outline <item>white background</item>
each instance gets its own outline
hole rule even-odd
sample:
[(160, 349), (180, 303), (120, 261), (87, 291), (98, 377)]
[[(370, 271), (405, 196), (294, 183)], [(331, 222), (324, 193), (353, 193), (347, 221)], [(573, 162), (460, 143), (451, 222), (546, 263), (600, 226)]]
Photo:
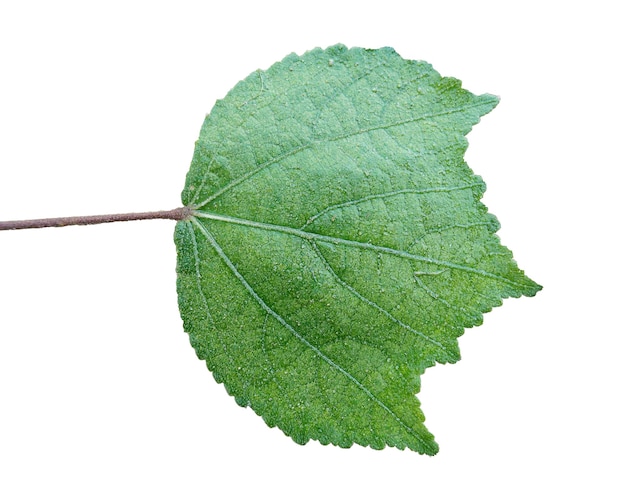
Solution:
[(460, 78), (471, 92), (498, 94), (502, 103), (469, 134), (468, 163), (489, 185), (484, 201), (502, 222), (501, 241), (512, 249), (520, 266), (545, 288), (535, 298), (511, 299), (485, 317), (485, 324), (461, 337), (462, 362), (430, 369), (423, 376), (421, 398), (429, 427), (442, 449), (433, 459), (407, 451), (296, 445), (279, 430), (268, 428), (251, 410), (238, 407), (196, 357), (182, 328), (176, 302), (173, 221), (158, 221), (45, 230), (0, 232), (0, 478), (192, 477), (410, 477), (430, 478), (625, 477), (624, 402), (624, 233), (625, 87), (623, 17), (614, 1), (573, 2), (329, 1), (302, 2), (2, 1), (0, 5), (0, 220), (176, 208), (198, 131), (206, 113), (235, 83), (257, 68), (266, 68), (289, 53), (337, 43), (374, 48), (391, 45), (405, 58), (428, 60), (441, 74)]

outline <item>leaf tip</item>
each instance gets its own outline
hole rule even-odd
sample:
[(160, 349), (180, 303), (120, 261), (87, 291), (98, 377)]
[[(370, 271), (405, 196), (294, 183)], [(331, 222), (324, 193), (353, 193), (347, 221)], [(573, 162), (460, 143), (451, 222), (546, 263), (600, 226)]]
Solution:
[(478, 97), (478, 99), (481, 103), (481, 104), (485, 105), (485, 109), (483, 115), (488, 113), (494, 109), (499, 103), (501, 98), (497, 95), (489, 94), (483, 94)]

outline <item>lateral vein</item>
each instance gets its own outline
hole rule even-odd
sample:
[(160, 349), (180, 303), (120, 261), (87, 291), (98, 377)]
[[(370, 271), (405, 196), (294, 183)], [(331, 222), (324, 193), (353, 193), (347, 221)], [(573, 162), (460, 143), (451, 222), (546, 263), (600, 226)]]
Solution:
[(274, 158), (272, 158), (233, 180), (224, 186), (197, 205), (188, 205), (193, 208), (201, 208), (219, 197), (226, 192), (250, 178), (270, 166), (294, 155), (304, 150), (312, 148), (315, 145), (334, 142), (376, 131), (383, 130), (442, 116), (466, 111), (483, 105), (491, 102), (491, 99), (486, 101), (478, 102), (468, 106), (466, 105), (437, 112), (428, 113), (403, 120), (364, 128), (330, 138), (313, 140), (308, 143), (301, 145)]
[(435, 345), (441, 349), (447, 354), (453, 357), (446, 347), (438, 341), (423, 333), (415, 329), (409, 325), (398, 319), (386, 310), (373, 301), (364, 296), (353, 287), (343, 280), (328, 261), (314, 241), (310, 241), (311, 246), (326, 268), (338, 283), (344, 287), (360, 300), (369, 306), (375, 309), (392, 321), (414, 334), (430, 343)]
[(273, 317), (295, 337), (301, 342), (309, 348), (319, 357), (329, 365), (341, 373), (367, 395), (374, 402), (388, 413), (402, 426), (408, 431), (426, 447), (428, 446), (418, 433), (406, 423), (385, 404), (379, 399), (363, 384), (346, 370), (336, 363), (294, 329), (288, 322), (268, 305), (264, 301), (247, 281), (230, 259), (210, 232), (197, 219), (192, 217), (191, 220), (209, 242), (213, 248), (234, 275), (263, 310)]

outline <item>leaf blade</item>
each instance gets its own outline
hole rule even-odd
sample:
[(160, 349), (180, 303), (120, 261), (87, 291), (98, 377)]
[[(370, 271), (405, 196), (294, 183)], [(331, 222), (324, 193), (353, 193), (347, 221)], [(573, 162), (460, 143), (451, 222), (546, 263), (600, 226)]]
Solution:
[(313, 439), (346, 447), (354, 443), (380, 448), (388, 445), (434, 455), (439, 448), (426, 428), (418, 399), (419, 378), (427, 366), (459, 360), (457, 340), (464, 328), (480, 324), (483, 314), (509, 296), (534, 295), (540, 287), (521, 272), (494, 234), (500, 225), (479, 201), (486, 186), (463, 161), (467, 131), (498, 103), (491, 95), (475, 96), (461, 89), (459, 81), (442, 78), (424, 62), (407, 62), (389, 49), (369, 51), (338, 46), (288, 57), (265, 72), (256, 72), (238, 84), (205, 120), (183, 194), (183, 202), (196, 211), (190, 220), (177, 225), (179, 303), (185, 327), (198, 354), (241, 405), (249, 405), (271, 425), (277, 425), (300, 444)]

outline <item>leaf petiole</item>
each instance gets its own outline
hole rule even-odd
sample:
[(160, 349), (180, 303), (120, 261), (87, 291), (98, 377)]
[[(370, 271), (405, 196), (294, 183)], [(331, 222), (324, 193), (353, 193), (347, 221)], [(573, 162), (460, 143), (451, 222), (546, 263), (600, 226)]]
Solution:
[(102, 215), (66, 217), (5, 221), (0, 221), (0, 230), (12, 230), (38, 228), (57, 227), (79, 225), (89, 225), (105, 223), (155, 219), (169, 219), (177, 221), (183, 220), (187, 218), (191, 215), (192, 211), (189, 207), (180, 207), (172, 210), (135, 213), (109, 214)]

